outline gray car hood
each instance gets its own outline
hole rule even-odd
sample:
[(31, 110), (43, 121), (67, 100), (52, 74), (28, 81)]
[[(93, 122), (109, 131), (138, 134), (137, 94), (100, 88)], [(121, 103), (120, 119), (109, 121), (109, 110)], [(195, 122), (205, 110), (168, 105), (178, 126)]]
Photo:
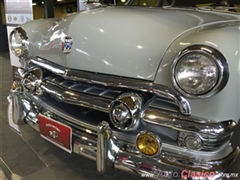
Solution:
[[(117, 75), (121, 76), (148, 80), (153, 81), (162, 57), (169, 46), (175, 39), (183, 33), (193, 28), (209, 24), (233, 20), (237, 20), (237, 17), (226, 13), (202, 12), (191, 10), (152, 8), (130, 7), (107, 7), (105, 8), (99, 8), (89, 11), (79, 12), (61, 20), (51, 19), (53, 20), (43, 20), (36, 27), (37, 21), (23, 25), (27, 31), (33, 50), (31, 55), (41, 57), (66, 67), (100, 73)], [(62, 53), (62, 40), (64, 36), (69, 36), (73, 38), (72, 52), (68, 54)], [(33, 24), (37, 29), (33, 30)]]

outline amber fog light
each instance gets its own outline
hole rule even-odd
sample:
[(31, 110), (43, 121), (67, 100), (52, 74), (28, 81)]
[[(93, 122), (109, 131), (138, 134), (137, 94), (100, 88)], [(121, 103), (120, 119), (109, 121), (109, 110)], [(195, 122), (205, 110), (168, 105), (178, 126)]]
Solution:
[(154, 156), (159, 155), (160, 152), (162, 147), (161, 143), (161, 139), (158, 136), (151, 132), (146, 131), (142, 131), (137, 135), (136, 142), (137, 149), (144, 155), (149, 156)]

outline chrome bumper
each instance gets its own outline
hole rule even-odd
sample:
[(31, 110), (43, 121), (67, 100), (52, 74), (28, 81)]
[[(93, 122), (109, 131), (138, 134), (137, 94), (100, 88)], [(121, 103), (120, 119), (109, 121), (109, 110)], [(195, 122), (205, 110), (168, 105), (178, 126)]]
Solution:
[[(124, 147), (122, 142), (114, 136), (114, 134), (107, 122), (103, 121), (96, 129), (97, 133), (97, 140), (91, 137), (85, 138), (79, 138), (73, 142), (73, 153), (79, 154), (96, 161), (98, 172), (108, 172), (114, 170), (115, 168), (134, 173), (144, 177), (149, 177), (155, 179), (171, 179), (177, 177), (181, 179), (188, 179), (186, 174), (181, 174), (189, 170), (192, 172), (201, 172), (203, 171), (215, 173), (214, 177), (204, 178), (205, 180), (210, 179), (208, 180), (218, 179), (236, 159), (239, 153), (239, 148), (235, 149), (226, 156), (219, 159), (207, 160), (190, 158), (177, 152), (176, 153), (163, 151), (158, 158), (148, 158), (143, 156), (137, 151), (131, 151)], [(35, 104), (30, 101), (19, 91), (14, 91), (8, 98), (9, 102), (13, 104), (13, 119), (16, 124), (22, 124), (27, 123), (39, 131), (37, 116), (39, 112)], [(132, 144), (130, 145), (134, 146), (136, 145)]]

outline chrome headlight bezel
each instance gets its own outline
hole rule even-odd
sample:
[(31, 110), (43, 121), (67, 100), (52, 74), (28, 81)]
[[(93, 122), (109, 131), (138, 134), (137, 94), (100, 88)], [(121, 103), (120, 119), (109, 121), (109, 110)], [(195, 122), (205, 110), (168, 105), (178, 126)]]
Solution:
[[(229, 77), (229, 69), (227, 61), (223, 55), (217, 50), (211, 47), (203, 45), (194, 45), (187, 48), (180, 52), (176, 58), (174, 60), (171, 71), (172, 75), (172, 80), (174, 88), (184, 96), (190, 98), (208, 98), (213, 96), (219, 92), (224, 88), (228, 81)], [(176, 74), (176, 68), (179, 61), (184, 57), (189, 54), (198, 54), (206, 56), (216, 63), (216, 65), (218, 69), (218, 77), (216, 82), (214, 86), (206, 92), (202, 94), (191, 94), (187, 92), (183, 89), (180, 86), (177, 81)]]
[[(28, 56), (29, 52), (29, 43), (27, 35), (24, 29), (20, 27), (18, 27), (14, 29), (10, 34), (10, 39), (9, 37), (10, 42), (10, 46), (12, 53), (16, 56), (20, 58), (24, 58)], [(22, 49), (20, 54), (17, 54), (16, 51), (16, 47), (13, 46), (13, 44), (12, 37), (17, 34), (20, 36), (21, 40), (21, 49)]]

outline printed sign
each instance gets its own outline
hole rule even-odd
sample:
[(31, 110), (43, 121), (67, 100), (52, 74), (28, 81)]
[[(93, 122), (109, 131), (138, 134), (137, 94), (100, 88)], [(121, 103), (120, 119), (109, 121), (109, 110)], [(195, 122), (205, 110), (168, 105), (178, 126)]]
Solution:
[(24, 23), (28, 21), (33, 20), (32, 4), (32, 0), (6, 0), (4, 1), (6, 16), (6, 22), (9, 26), (11, 24), (18, 25)]
[(38, 117), (38, 120), (40, 132), (42, 137), (52, 143), (66, 151), (70, 153), (72, 152), (72, 129), (69, 127), (65, 125), (50, 118), (40, 114)]

